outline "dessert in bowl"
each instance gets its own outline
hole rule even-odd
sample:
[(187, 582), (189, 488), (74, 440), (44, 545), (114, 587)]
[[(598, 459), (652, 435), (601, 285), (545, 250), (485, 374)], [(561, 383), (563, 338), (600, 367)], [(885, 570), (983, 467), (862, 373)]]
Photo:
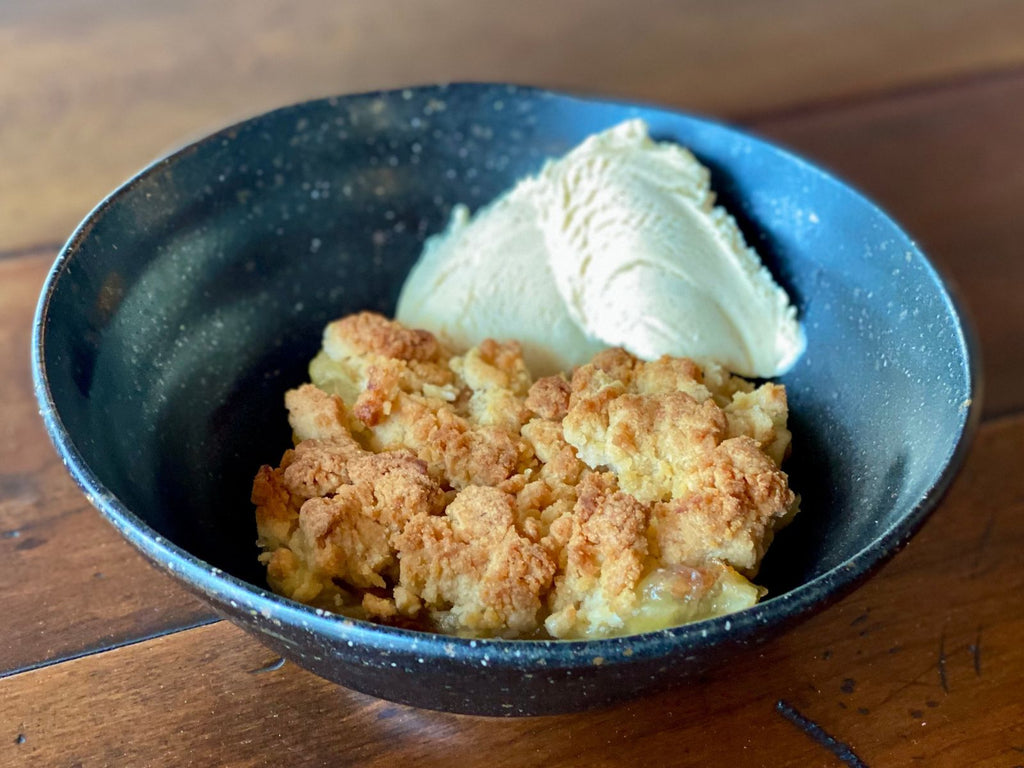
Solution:
[[(976, 360), (966, 330), (947, 289), (913, 241), (879, 209), (841, 182), (794, 155), (735, 129), (672, 111), (501, 85), (451, 85), (340, 97), (277, 110), (216, 133), (154, 164), (103, 201), (67, 242), (43, 290), (34, 337), (35, 383), (46, 425), (72, 474), (98, 508), (150, 561), (281, 654), (329, 679), (364, 692), (423, 707), (481, 714), (550, 714), (601, 705), (679, 682), (764, 640), (841, 597), (904, 544), (939, 500), (961, 462), (978, 411)], [(795, 449), (785, 468), (801, 499), (801, 513), (776, 539), (757, 579), (769, 592), (759, 604), (735, 614), (654, 632), (580, 641), (460, 638), (368, 623), (281, 598), (267, 588), (248, 496), (258, 466), (276, 462), (292, 437), (281, 410), (284, 392), (302, 383), (329, 321), (364, 309), (393, 316), (402, 285), (428, 237), (443, 230), (456, 202), (478, 209), (589, 135), (636, 116), (646, 120), (654, 137), (687, 146), (711, 172), (713, 189), (796, 305), (807, 347), (779, 382), (786, 387)]]

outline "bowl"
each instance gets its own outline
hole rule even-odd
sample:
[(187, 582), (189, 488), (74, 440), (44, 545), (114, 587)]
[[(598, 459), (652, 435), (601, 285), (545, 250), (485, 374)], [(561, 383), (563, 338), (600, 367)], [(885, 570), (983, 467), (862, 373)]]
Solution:
[[(74, 478), (101, 513), (151, 562), (282, 656), (344, 687), (418, 707), (485, 715), (550, 714), (600, 706), (676, 683), (754, 647), (841, 597), (899, 549), (932, 511), (961, 463), (978, 414), (978, 358), (948, 290), (914, 242), (883, 212), (844, 183), (783, 149), (725, 125), (669, 110), (497, 84), (458, 84), (353, 95), (308, 102), (264, 114), (204, 138), (151, 165), (99, 204), (66, 243), (45, 283), (32, 338), (35, 387), (48, 432)], [(809, 344), (796, 366), (780, 379), (789, 389), (794, 450), (786, 468), (802, 500), (802, 514), (774, 541), (759, 579), (771, 592), (759, 605), (734, 615), (637, 636), (580, 642), (469, 640), (378, 626), (314, 610), (268, 592), (258, 560), (249, 486), (261, 463), (276, 463), (290, 439), (281, 396), (303, 380), (326, 322), (362, 308), (392, 313), (400, 287), (427, 236), (442, 229), (455, 202), (477, 208), (590, 134), (630, 117), (646, 118), (655, 137), (684, 143), (711, 169), (713, 188), (798, 306)]]

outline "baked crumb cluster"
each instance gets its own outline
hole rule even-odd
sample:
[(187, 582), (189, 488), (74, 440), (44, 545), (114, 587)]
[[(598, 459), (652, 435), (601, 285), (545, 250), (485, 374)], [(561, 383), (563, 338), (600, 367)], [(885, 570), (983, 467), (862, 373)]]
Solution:
[(276, 468), (263, 466), (255, 478), (252, 496), (269, 584), (280, 594), (316, 606), (387, 624), (469, 636), (588, 638), (648, 631), (726, 613), (754, 604), (764, 591), (750, 582), (774, 533), (796, 510), (795, 498), (780, 467), (790, 445), (785, 388), (769, 383), (756, 387), (716, 366), (668, 357), (644, 363), (621, 349), (607, 349), (567, 376), (532, 379), (517, 343), (488, 340), (463, 354), (454, 354), (427, 331), (410, 329), (374, 313), (359, 313), (329, 324), (322, 349), (310, 365), (311, 382), (285, 394), (295, 443)]

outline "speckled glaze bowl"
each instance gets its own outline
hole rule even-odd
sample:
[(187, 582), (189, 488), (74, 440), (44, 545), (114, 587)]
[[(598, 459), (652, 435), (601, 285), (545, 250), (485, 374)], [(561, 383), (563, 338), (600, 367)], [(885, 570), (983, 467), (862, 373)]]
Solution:
[[(489, 715), (556, 713), (598, 706), (670, 685), (763, 641), (842, 596), (902, 546), (934, 507), (961, 462), (977, 411), (977, 360), (949, 293), (916, 245), (878, 208), (836, 179), (792, 154), (731, 128), (676, 112), (501, 85), (467, 84), (355, 95), (304, 103), (254, 118), (185, 147), (140, 173), (99, 205), (72, 236), (53, 267), (39, 303), (33, 349), (36, 391), (47, 428), (71, 473), (100, 512), (149, 560), (280, 654), (332, 681), (377, 696), (426, 708)], [(687, 144), (712, 171), (714, 189), (797, 304), (807, 333), (808, 349), (783, 380), (789, 390), (795, 451), (786, 468), (803, 499), (801, 516), (776, 538), (759, 580), (771, 590), (764, 603), (732, 616), (639, 636), (588, 642), (467, 640), (381, 627), (326, 614), (268, 593), (257, 554), (249, 485), (260, 463), (277, 461), (290, 438), (282, 401), (284, 390), (303, 381), (326, 321), (363, 308), (392, 312), (402, 282), (427, 236), (441, 229), (454, 202), (478, 207), (592, 133), (635, 115), (647, 119), (655, 137)]]

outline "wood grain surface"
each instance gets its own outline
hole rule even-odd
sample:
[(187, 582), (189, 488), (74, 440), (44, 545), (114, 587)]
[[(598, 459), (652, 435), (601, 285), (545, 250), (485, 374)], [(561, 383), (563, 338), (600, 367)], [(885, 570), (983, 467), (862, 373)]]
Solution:
[(1012, 0), (976, 0), (970, 3), (923, 0), (862, 0), (856, 3), (821, 3), (814, 0), (703, 2), (699, 0), (567, 0), (557, 3), (535, 0), (504, 3), (437, 0), (306, 2), (299, 12), (289, 0), (253, 0), (246, 3), (143, 0), (46, 1), (11, 0), (0, 7), (0, 147), (32, 147), (32, 152), (6, 152), (0, 183), (0, 252), (61, 240), (101, 197), (150, 160), (185, 141), (245, 116), (309, 97), (418, 83), (473, 79), (511, 81), (651, 100), (733, 118), (847, 98), (1024, 65), (1024, 6)]
[(820, 742), (827, 737), (866, 765), (1013, 766), (1024, 752), (1024, 698), (1019, 695), (1024, 658), (1024, 601), (1008, 598), (1024, 592), (1019, 553), (1024, 549), (1024, 476), (1017, 469), (1024, 450), (1024, 417), (989, 422), (983, 429), (963, 473), (943, 505), (903, 553), (848, 599), (751, 655), (696, 682), (613, 709), (576, 715), (516, 720), (476, 718), (427, 712), (374, 700), (323, 681), (277, 658), (240, 630), (224, 622), (21, 674), (6, 681), (0, 701), (0, 765), (57, 765), (376, 765), (599, 766), (644, 764), (813, 766), (845, 764)]
[(22, 669), (209, 620), (212, 613), (148, 566), (95, 511), (73, 483), (46, 436), (32, 396), (28, 346), (32, 317), (39, 290), (54, 253), (0, 260), (0, 367), (0, 527), (0, 676)]
[[(1024, 4), (1010, 0), (868, 0), (858, 3), (569, 0), (494, 4), (455, 0), (201, 2), (197, 0), (9, 0), (0, 8), (0, 593), (0, 766), (299, 765), (495, 765), (1024, 766), (1024, 665), (1021, 551), (1024, 547), (1024, 352), (1024, 265), (1020, 211), (1024, 209)], [(830, 167), (878, 202), (913, 234), (953, 283), (977, 327), (985, 370), (985, 423), (966, 467), (950, 494), (906, 551), (849, 598), (734, 665), (695, 683), (615, 709), (564, 717), (501, 722), (418, 711), (366, 698), (284, 665), (252, 639), (222, 621), (145, 564), (86, 503), (46, 440), (32, 396), (27, 347), (35, 300), (51, 260), (78, 220), (105, 194), (153, 157), (219, 126), (272, 107), (319, 95), (451, 79), (507, 80), (660, 102), (737, 121)]]

